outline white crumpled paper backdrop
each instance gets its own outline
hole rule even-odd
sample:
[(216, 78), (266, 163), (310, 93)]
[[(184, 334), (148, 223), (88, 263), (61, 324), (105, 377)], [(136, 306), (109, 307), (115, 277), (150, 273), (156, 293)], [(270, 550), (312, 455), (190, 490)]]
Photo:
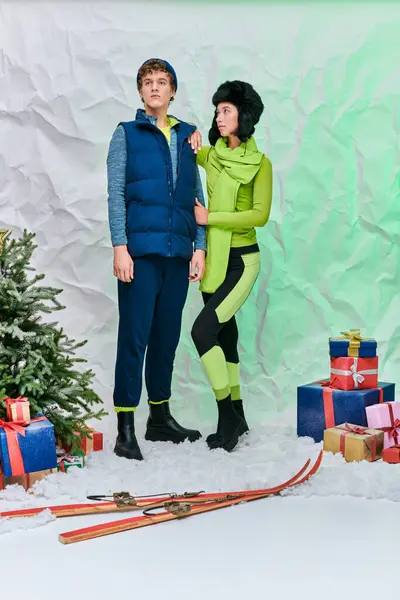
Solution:
[[(95, 387), (111, 410), (117, 323), (116, 284), (112, 272), (112, 253), (107, 222), (106, 161), (109, 140), (118, 121), (132, 118), (140, 104), (136, 88), (136, 71), (142, 62), (153, 55), (168, 59), (176, 68), (179, 79), (178, 94), (170, 112), (196, 123), (206, 139), (212, 116), (211, 95), (222, 81), (236, 78), (250, 81), (263, 97), (266, 109), (255, 135), (260, 148), (271, 158), (274, 170), (274, 195), (270, 221), (259, 234), (263, 265), (259, 280), (240, 317), (243, 390), (251, 421), (296, 405), (296, 386), (328, 374), (328, 337), (350, 327), (361, 327), (364, 334), (378, 339), (381, 379), (399, 382), (400, 351), (399, 254), (400, 73), (399, 62), (400, 9), (393, 3), (284, 4), (223, 2), (209, 3), (57, 3), (16, 2), (0, 5), (0, 226), (11, 226), (16, 237), (26, 228), (37, 233), (39, 248), (33, 258), (39, 272), (47, 273), (46, 283), (65, 289), (62, 298), (68, 309), (58, 315), (70, 336), (90, 340), (83, 353), (96, 373)], [(194, 285), (187, 302), (174, 382), (174, 403), (188, 422), (214, 418), (216, 407), (188, 333), (202, 303)], [(147, 413), (144, 402), (138, 414), (143, 420)]]

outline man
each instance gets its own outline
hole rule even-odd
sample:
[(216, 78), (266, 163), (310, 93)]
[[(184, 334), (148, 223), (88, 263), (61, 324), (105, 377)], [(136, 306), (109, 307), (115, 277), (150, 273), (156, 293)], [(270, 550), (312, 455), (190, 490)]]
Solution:
[[(206, 243), (205, 228), (196, 225), (194, 210), (196, 196), (204, 205), (204, 199), (195, 154), (201, 143), (201, 136), (193, 137), (196, 127), (168, 115), (168, 108), (178, 88), (177, 75), (169, 62), (159, 59), (150, 59), (143, 64), (137, 73), (137, 87), (145, 108), (138, 110), (134, 121), (119, 124), (112, 137), (107, 160), (108, 178), (108, 207), (111, 236), (114, 252), (114, 274), (118, 279), (119, 324), (114, 393), (114, 403), (118, 421), (118, 434), (114, 451), (118, 456), (139, 460), (143, 459), (135, 434), (134, 412), (139, 403), (142, 387), (142, 372), (146, 348), (145, 378), (148, 396), (149, 414), (145, 438), (152, 441), (170, 441), (177, 443), (187, 440), (194, 441), (201, 437), (200, 431), (183, 428), (171, 415), (169, 405), (174, 358), (180, 335), (182, 313), (187, 295), (189, 282), (199, 281), (204, 273)], [(190, 135), (192, 147), (187, 140)]]

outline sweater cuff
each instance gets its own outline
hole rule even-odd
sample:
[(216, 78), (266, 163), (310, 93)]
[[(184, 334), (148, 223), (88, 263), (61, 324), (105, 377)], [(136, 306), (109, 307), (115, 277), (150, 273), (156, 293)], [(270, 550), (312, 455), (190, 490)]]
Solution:
[(218, 216), (217, 218), (218, 213), (209, 213), (208, 218), (208, 225), (216, 225), (218, 222)]
[(122, 245), (127, 245), (128, 243), (127, 237), (125, 236), (122, 237), (113, 239), (112, 242), (112, 246), (114, 247)]

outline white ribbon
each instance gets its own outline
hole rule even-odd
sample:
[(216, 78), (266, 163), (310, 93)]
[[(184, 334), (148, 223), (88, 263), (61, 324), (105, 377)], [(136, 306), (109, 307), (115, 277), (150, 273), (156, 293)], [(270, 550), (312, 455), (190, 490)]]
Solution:
[(359, 385), (363, 382), (365, 378), (364, 375), (376, 375), (379, 371), (376, 369), (371, 369), (367, 370), (357, 371), (358, 363), (358, 358), (354, 358), (353, 366), (352, 364), (349, 370), (331, 369), (331, 373), (335, 375), (352, 376), (354, 381), (354, 389), (358, 389)]

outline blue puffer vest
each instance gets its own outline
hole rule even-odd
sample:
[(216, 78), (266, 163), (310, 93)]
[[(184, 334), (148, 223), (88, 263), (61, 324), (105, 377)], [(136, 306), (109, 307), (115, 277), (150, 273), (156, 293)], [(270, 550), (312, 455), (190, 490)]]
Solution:
[(197, 128), (181, 121), (175, 126), (177, 134), (178, 168), (177, 180), (174, 190), (171, 158), (169, 146), (164, 134), (143, 115), (142, 111), (138, 111), (134, 121), (121, 123), (125, 130), (127, 149), (126, 178), (125, 194), (127, 207), (127, 222), (128, 250), (133, 258), (150, 254), (155, 254), (167, 257), (182, 257), (188, 260), (192, 258), (194, 241), (197, 229), (194, 215), (196, 170), (196, 157), (186, 138)]

